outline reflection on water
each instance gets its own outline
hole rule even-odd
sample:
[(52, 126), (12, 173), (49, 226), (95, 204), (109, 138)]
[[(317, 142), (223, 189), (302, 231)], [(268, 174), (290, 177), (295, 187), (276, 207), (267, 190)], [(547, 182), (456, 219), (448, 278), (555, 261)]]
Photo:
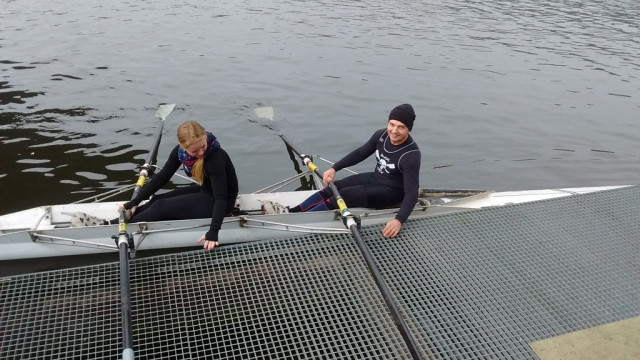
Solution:
[[(142, 163), (158, 126), (153, 114), (159, 102), (176, 102), (178, 107), (166, 122), (159, 156), (161, 160), (175, 144), (174, 131), (183, 120), (196, 119), (214, 132), (236, 164), (242, 192), (251, 192), (292, 175), (297, 171), (280, 139), (268, 127), (257, 126), (251, 109), (263, 105), (275, 107), (280, 130), (304, 151), (335, 161), (367, 139), (374, 129), (385, 126), (388, 111), (399, 103), (410, 102), (419, 114), (412, 135), (423, 151), (422, 185), (433, 188), (518, 189), (640, 183), (639, 65), (637, 59), (640, 2), (619, 0), (575, 1), (522, 0), (518, 1), (441, 1), (297, 2), (277, 0), (268, 4), (254, 0), (207, 3), (200, 1), (133, 3), (107, 3), (89, 0), (81, 6), (70, 2), (38, 3), (11, 1), (2, 3), (0, 43), (0, 213), (48, 203), (63, 203), (136, 181), (135, 171)], [(372, 159), (355, 170), (368, 171), (374, 167)]]
[[(0, 81), (0, 105), (6, 105), (11, 103), (18, 104), (24, 104), (25, 102), (23, 99), (34, 97), (40, 95), (45, 95), (41, 92), (15, 91), (7, 90), (12, 88), (7, 81)], [(7, 61), (0, 61), (0, 63), (7, 63)]]
[[(6, 112), (0, 113), (2, 156), (2, 164), (0, 177), (7, 179), (7, 183), (13, 183), (13, 187), (3, 186), (0, 190), (2, 201), (2, 210), (6, 212), (19, 210), (28, 207), (48, 204), (45, 200), (52, 197), (51, 192), (64, 193), (69, 202), (80, 199), (78, 193), (92, 193), (118, 187), (129, 183), (133, 177), (135, 168), (131, 161), (140, 151), (120, 151), (116, 156), (112, 155), (116, 149), (96, 149), (100, 146), (84, 141), (97, 135), (93, 133), (70, 132), (56, 126), (67, 119), (86, 118), (92, 109), (76, 108), (74, 109), (47, 109), (26, 113)], [(114, 170), (104, 169), (103, 160), (91, 161), (91, 157), (109, 157), (111, 162), (128, 164)], [(19, 95), (13, 97), (21, 99), (23, 92), (13, 92)], [(116, 147), (123, 149), (122, 144)]]

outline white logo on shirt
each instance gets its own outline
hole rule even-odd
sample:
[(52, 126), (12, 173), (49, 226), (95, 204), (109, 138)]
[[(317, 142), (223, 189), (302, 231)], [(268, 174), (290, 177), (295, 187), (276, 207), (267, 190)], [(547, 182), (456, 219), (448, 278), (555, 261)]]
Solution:
[(395, 164), (391, 163), (389, 163), (389, 158), (381, 154), (380, 154), (378, 150), (376, 150), (376, 157), (378, 161), (377, 170), (381, 173), (390, 173), (390, 169), (392, 170), (396, 168)]

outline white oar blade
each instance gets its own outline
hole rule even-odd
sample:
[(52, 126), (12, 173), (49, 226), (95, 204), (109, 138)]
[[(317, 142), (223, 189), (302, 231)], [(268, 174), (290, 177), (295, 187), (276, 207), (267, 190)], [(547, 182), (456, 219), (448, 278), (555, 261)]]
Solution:
[(273, 108), (271, 107), (262, 107), (254, 109), (256, 116), (266, 119), (273, 120), (274, 112)]
[(160, 118), (164, 121), (167, 116), (174, 110), (176, 104), (161, 104), (158, 108), (155, 116)]

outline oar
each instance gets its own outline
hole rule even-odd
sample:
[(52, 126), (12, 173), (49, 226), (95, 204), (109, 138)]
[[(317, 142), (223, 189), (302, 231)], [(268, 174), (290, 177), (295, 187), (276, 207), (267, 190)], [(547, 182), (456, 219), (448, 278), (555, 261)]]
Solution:
[[(123, 340), (123, 360), (134, 360), (133, 341), (131, 319), (131, 305), (129, 259), (129, 249), (134, 249), (133, 239), (131, 235), (127, 233), (127, 227), (124, 209), (119, 214), (119, 232), (116, 238), (119, 250), (120, 279), (121, 297)], [(149, 174), (149, 170), (156, 158), (162, 134), (165, 118), (175, 109), (175, 104), (161, 104), (158, 108), (155, 116), (160, 118), (160, 126), (156, 135), (153, 146), (150, 151), (145, 163), (141, 168), (138, 181), (131, 199), (135, 198), (141, 187), (144, 185), (146, 178)]]
[[(370, 251), (363, 240), (353, 215), (348, 208), (345, 202), (334, 183), (330, 180), (329, 184), (334, 194), (342, 216), (345, 221), (345, 225), (349, 228), (364, 259), (381, 293), (394, 321), (404, 340), (411, 354), (413, 359), (423, 359), (419, 351), (416, 343), (399, 311), (396, 304), (393, 299), (391, 291), (385, 282), (380, 272)], [(320, 178), (323, 177), (316, 165), (312, 161), (310, 157), (299, 152), (288, 140), (284, 135), (279, 135), (286, 145), (296, 153), (304, 164)], [(263, 107), (255, 109), (256, 115), (262, 118), (273, 120), (273, 108), (269, 107)]]
[(133, 249), (133, 239), (131, 235), (127, 233), (127, 225), (125, 221), (125, 215), (124, 210), (119, 213), (119, 232), (116, 238), (119, 250), (120, 282), (123, 340), (123, 347), (122, 360), (134, 360), (131, 311), (130, 277), (129, 264), (129, 248)]
[(160, 118), (160, 125), (156, 134), (153, 145), (149, 153), (146, 161), (144, 165), (140, 168), (139, 177), (133, 192), (132, 199), (136, 197), (140, 190), (140, 189), (144, 184), (148, 175), (149, 175), (152, 164), (155, 160), (157, 155), (161, 139), (164, 125), (164, 121), (169, 114), (174, 110), (176, 104), (160, 104), (155, 115), (156, 117)]
[[(267, 127), (272, 130), (274, 130), (274, 124), (273, 126), (274, 116), (274, 111), (272, 107), (260, 107), (254, 109), (256, 116), (263, 119), (270, 120), (271, 122)], [(325, 186), (322, 182), (322, 177), (319, 173), (315, 173), (318, 177), (313, 177), (315, 187), (318, 189), (321, 189)], [(293, 155), (294, 156), (291, 152), (293, 148), (287, 140), (285, 136), (281, 134), (278, 134), (289, 148), (290, 149), (289, 153), (294, 161)], [(298, 167), (297, 162), (295, 162), (295, 170), (299, 170)], [(302, 185), (305, 186), (304, 182)]]

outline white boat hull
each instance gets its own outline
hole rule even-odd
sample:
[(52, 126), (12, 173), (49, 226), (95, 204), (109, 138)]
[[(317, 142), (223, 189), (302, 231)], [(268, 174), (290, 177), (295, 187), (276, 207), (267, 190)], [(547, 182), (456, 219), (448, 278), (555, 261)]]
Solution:
[[(0, 216), (0, 261), (118, 252), (113, 236), (118, 234), (118, 225), (114, 225), (74, 228), (69, 226), (70, 217), (74, 212), (79, 211), (103, 218), (114, 218), (119, 202), (96, 203), (44, 206)], [(298, 204), (314, 191), (289, 192), (239, 195), (237, 205), (249, 214), (225, 218), (219, 236), (221, 244), (239, 243), (279, 237), (298, 232), (333, 233), (344, 233), (348, 231), (336, 212), (332, 211), (265, 215), (261, 213), (261, 201), (270, 200), (291, 206)], [(460, 211), (519, 203), (605, 190), (621, 186), (536, 190), (531, 191), (489, 192), (470, 191), (467, 196), (437, 197), (442, 204), (416, 207), (410, 218), (419, 218), (447, 212)], [(190, 248), (201, 246), (196, 242), (208, 229), (211, 219), (195, 219), (128, 224), (126, 231), (134, 236), (135, 252), (151, 250)], [(363, 225), (382, 224), (393, 218), (397, 209), (380, 210), (360, 209), (351, 209), (352, 213), (359, 216)]]

